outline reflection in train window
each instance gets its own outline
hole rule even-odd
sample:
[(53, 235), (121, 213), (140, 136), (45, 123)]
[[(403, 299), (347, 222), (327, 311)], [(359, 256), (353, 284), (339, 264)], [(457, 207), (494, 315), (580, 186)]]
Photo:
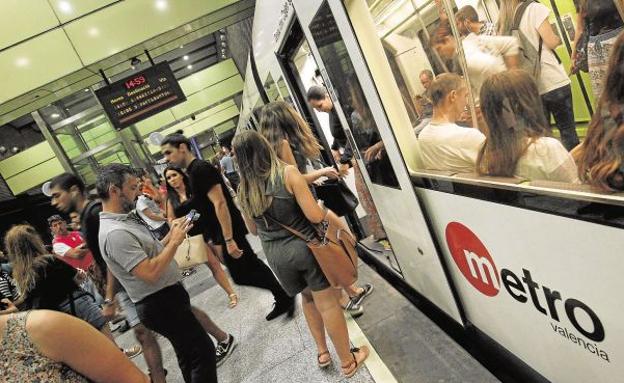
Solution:
[(270, 101), (275, 101), (282, 100), (282, 96), (280, 94), (278, 90), (278, 86), (277, 85), (273, 79), (270, 73), (269, 72), (267, 79), (264, 84), (264, 88), (267, 95)]
[(356, 145), (361, 157), (365, 164), (370, 178), (373, 183), (398, 188), (399, 184), (370, 109), (356, 74), (355, 70), (328, 4), (325, 2), (311, 23), (310, 28), (331, 84), (328, 88), (335, 93), (332, 98), (338, 101), (346, 117)]

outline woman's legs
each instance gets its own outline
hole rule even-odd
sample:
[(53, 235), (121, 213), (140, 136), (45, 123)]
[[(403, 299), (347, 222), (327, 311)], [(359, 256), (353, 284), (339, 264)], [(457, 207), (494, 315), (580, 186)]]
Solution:
[(338, 302), (338, 290), (331, 288), (327, 288), (326, 290), (311, 292), (312, 300), (313, 304), (309, 304), (304, 310), (311, 331), (319, 348), (319, 353), (325, 351), (327, 347), (325, 342), (324, 331), (319, 331), (319, 324), (323, 326), (327, 331), (337, 353), (343, 364), (347, 364), (352, 360), (348, 332), (343, 312)]
[(208, 259), (206, 264), (212, 272), (213, 276), (222, 289), (226, 292), (228, 296), (235, 295), (234, 291), (227, 275), (221, 266), (221, 264), (210, 246), (206, 244)]
[(308, 288), (301, 293), (302, 297), (302, 308), (311, 333), (316, 344), (319, 355), (324, 354), (323, 356), (319, 356), (319, 362), (325, 362), (329, 359), (329, 355), (325, 354), (328, 350), (325, 333), (325, 328), (323, 319), (315, 304), (311, 291)]

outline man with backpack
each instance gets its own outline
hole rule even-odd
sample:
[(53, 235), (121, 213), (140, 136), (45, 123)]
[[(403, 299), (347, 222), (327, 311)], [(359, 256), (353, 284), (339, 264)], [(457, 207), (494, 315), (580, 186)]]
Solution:
[(544, 5), (534, 0), (506, 0), (501, 2), (499, 17), (499, 34), (516, 37), (520, 47), (519, 68), (526, 70), (533, 75), (537, 83), (547, 121), (553, 117), (560, 132), (562, 142), (567, 150), (571, 150), (579, 143), (574, 116), (572, 99), (571, 82), (554, 50), (561, 44), (561, 40), (552, 27), (549, 20), (550, 9)]

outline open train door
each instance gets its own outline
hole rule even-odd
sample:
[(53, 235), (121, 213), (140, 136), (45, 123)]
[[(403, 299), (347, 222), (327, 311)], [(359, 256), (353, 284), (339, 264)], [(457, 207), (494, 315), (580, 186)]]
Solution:
[(450, 278), (428, 226), (427, 221), (410, 181), (408, 170), (385, 112), (341, 0), (307, 0), (292, 2), (313, 54), (317, 62), (349, 141), (353, 147), (358, 166), (368, 187), (406, 282), (450, 317), (463, 324), (463, 316)]

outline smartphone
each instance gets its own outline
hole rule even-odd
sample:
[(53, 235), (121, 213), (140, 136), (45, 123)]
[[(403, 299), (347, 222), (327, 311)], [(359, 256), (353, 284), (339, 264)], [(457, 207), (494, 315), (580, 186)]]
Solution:
[(198, 220), (199, 219), (201, 215), (194, 209), (192, 209), (186, 216), (186, 220), (190, 222), (194, 222)]

